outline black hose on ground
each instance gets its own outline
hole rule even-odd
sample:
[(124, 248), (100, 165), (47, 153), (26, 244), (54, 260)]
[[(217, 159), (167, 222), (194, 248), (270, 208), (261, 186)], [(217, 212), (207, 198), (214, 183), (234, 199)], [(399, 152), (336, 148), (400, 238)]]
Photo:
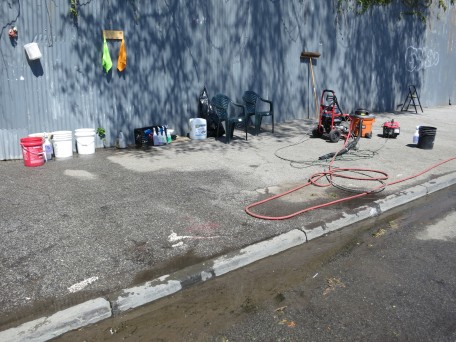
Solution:
[(362, 125), (363, 119), (359, 117), (358, 130), (358, 134), (356, 138), (352, 141), (346, 144), (341, 150), (337, 152), (333, 152), (323, 155), (318, 158), (320, 160), (326, 160), (332, 158), (336, 155), (338, 156), (342, 155), (346, 153), (350, 150), (355, 148), (361, 136), (362, 132)]

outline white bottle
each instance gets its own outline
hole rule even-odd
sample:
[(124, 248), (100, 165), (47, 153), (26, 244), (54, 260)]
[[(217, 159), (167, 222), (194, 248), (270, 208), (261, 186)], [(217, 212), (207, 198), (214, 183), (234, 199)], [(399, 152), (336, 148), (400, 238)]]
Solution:
[(156, 146), (162, 145), (161, 144), (161, 142), (158, 135), (157, 134), (157, 130), (155, 130), (157, 129), (153, 130), (153, 145)]
[(43, 149), (45, 153), (45, 160), (48, 161), (52, 159), (53, 149), (52, 145), (48, 138), (48, 136), (45, 132), (45, 136), (43, 145)]
[(162, 126), (160, 129), (160, 140), (162, 145), (166, 145), (167, 144), (167, 140), (164, 134), (164, 129)]
[(413, 136), (413, 144), (416, 144), (414, 145), (418, 144), (419, 140), (419, 127), (421, 126), (416, 126), (416, 130)]

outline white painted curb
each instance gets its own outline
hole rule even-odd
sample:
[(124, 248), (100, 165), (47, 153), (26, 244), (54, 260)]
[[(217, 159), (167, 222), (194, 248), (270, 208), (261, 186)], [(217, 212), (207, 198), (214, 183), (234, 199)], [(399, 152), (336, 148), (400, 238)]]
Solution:
[(218, 258), (213, 261), (213, 269), (215, 276), (219, 276), (234, 270), (238, 269), (261, 259), (274, 255), (291, 248), (297, 246), (306, 242), (306, 236), (301, 230), (292, 230), (292, 231), (282, 234), (271, 239), (254, 244), (242, 249), (241, 250)]
[(134, 308), (167, 296), (180, 291), (182, 288), (181, 282), (177, 280), (172, 280), (165, 282), (165, 279), (170, 276), (164, 276), (157, 279), (147, 282), (143, 285), (123, 290), (121, 295), (114, 301), (113, 306), (115, 310), (124, 311)]
[(0, 341), (5, 342), (34, 341), (47, 341), (72, 330), (98, 322), (112, 316), (110, 302), (102, 298), (97, 298), (58, 312), (50, 316), (40, 318), (30, 322), (25, 323), (17, 327), (0, 332)]

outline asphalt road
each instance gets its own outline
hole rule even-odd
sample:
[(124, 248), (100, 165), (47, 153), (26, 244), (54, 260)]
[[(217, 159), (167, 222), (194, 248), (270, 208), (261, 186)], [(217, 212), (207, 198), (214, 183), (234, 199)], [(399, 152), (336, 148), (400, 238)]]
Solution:
[[(357, 150), (337, 161), (336, 167), (359, 167), (388, 172), (390, 183), (384, 191), (309, 212), (290, 220), (261, 220), (245, 213), (244, 209), (247, 205), (302, 185), (316, 172), (320, 173), (324, 166), (317, 161), (319, 156), (342, 148), (342, 142), (335, 144), (309, 136), (313, 125), (308, 119), (277, 124), (273, 135), (267, 130), (258, 136), (249, 136), (248, 142), (240, 135), (229, 144), (213, 139), (195, 141), (181, 137), (169, 145), (144, 149), (98, 149), (95, 154), (50, 161), (41, 167), (27, 168), (21, 160), (0, 162), (2, 181), (0, 185), (0, 233), (0, 336), (9, 335), (14, 342), (19, 336), (26, 340), (29, 336), (46, 338), (96, 322), (88, 318), (95, 310), (93, 304), (103, 304), (102, 320), (134, 306), (120, 303), (129, 300), (141, 305), (152, 300), (146, 296), (138, 296), (137, 287), (155, 294), (157, 288), (149, 285), (151, 281), (160, 289), (164, 278), (170, 291), (160, 295), (169, 295), (199, 281), (207, 281), (207, 274), (219, 277), (226, 268), (226, 258), (236, 266), (239, 257), (252, 262), (268, 256), (270, 242), (297, 241), (301, 243), (342, 228), (367, 217), (376, 217), (396, 206), (455, 182), (454, 129), (456, 125), (456, 106), (447, 106), (427, 109), (424, 114), (406, 113), (378, 113), (372, 139), (360, 139)], [(253, 209), (259, 215), (283, 215), (320, 203), (337, 200), (348, 195), (338, 188), (370, 189), (373, 185), (347, 179), (334, 187), (309, 187)], [(411, 142), (417, 125), (437, 125), (438, 133), (432, 150), (416, 148)], [(259, 285), (269, 286), (270, 274), (258, 277), (257, 283), (239, 286), (238, 278), (233, 282), (234, 296), (226, 295), (227, 308), (244, 304), (243, 291)], [(401, 133), (396, 139), (384, 139), (381, 124), (394, 118), (401, 123)], [(397, 182), (422, 170), (427, 172), (405, 182)], [(307, 248), (288, 264), (301, 262)], [(301, 271), (314, 272), (306, 262)], [(284, 282), (289, 280), (290, 272), (281, 273)], [(75, 319), (67, 317), (68, 310), (75, 313)], [(276, 267), (274, 275), (282, 268)]]
[(315, 240), (310, 243), (263, 260), (239, 270), (125, 314), (59, 337), (57, 341), (294, 341), (456, 341), (456, 275), (454, 266), (456, 262), (456, 185), (374, 219)]

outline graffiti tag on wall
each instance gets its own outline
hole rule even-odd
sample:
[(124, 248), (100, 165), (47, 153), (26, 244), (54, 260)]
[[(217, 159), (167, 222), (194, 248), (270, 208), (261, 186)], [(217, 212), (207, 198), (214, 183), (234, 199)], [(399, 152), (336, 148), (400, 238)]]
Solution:
[(418, 48), (411, 46), (409, 46), (406, 51), (405, 60), (408, 72), (417, 71), (428, 68), (438, 65), (439, 61), (439, 53), (431, 49), (425, 48)]

